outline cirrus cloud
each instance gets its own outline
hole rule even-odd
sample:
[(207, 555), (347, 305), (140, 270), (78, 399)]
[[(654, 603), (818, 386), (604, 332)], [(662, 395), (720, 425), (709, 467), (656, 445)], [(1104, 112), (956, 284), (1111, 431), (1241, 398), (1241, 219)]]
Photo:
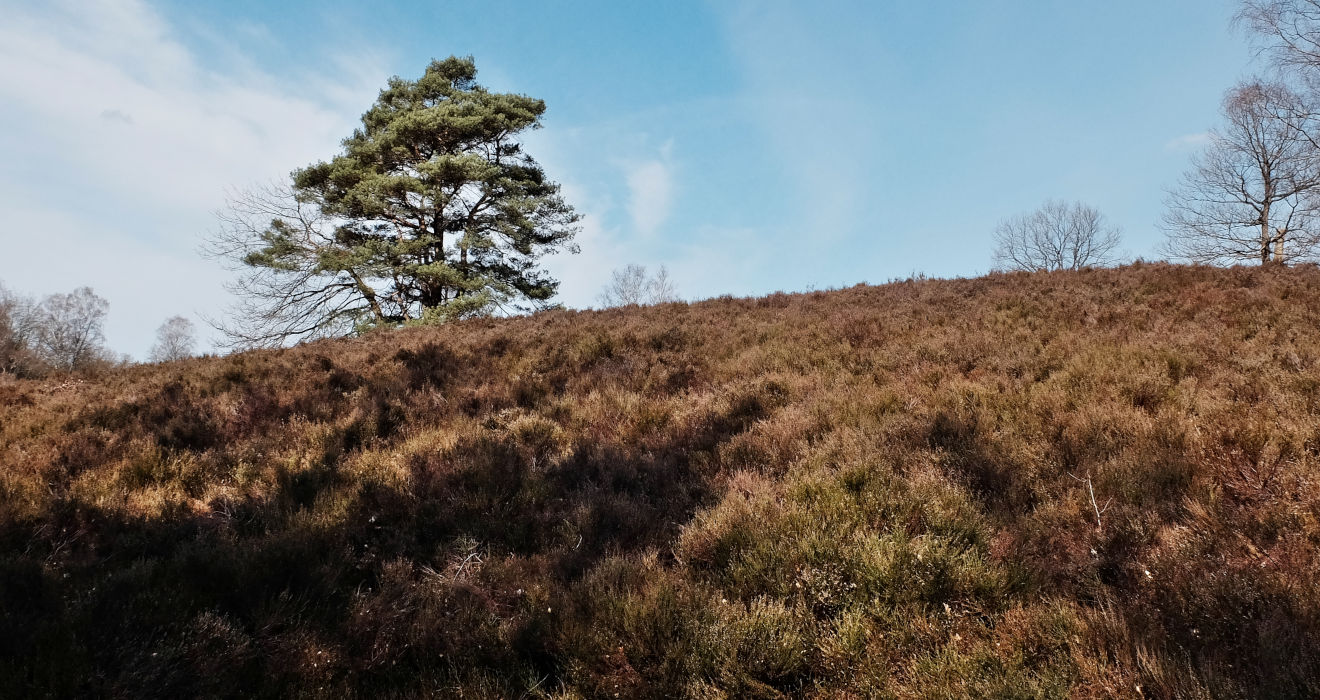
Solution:
[[(106, 332), (111, 348), (143, 357), (158, 322), (176, 314), (199, 316), (223, 308), (222, 272), (194, 252), (229, 189), (285, 176), (291, 170), (332, 153), (387, 74), (372, 54), (339, 61), (335, 75), (276, 76), (253, 69), (254, 61), (228, 60), (217, 66), (213, 56), (199, 54), (179, 29), (141, 0), (94, 0), (42, 4), (0, 3), (6, 21), (0, 25), (0, 137), (0, 204), (8, 214), (8, 228), (0, 231), (7, 252), (0, 259), (0, 278), (16, 291), (42, 295), (89, 284), (112, 303)], [(231, 58), (243, 56), (241, 45), (220, 53)]]

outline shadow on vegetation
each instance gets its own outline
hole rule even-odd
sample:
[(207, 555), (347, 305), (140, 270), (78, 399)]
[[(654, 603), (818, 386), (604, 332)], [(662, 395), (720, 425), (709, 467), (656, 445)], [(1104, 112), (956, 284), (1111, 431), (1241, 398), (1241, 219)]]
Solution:
[(1307, 697), (1320, 693), (1320, 399), (1320, 272), (1310, 269), (1259, 271), (1140, 265), (1116, 270), (897, 283), (832, 292), (475, 322), (126, 370), (85, 382), (19, 381), (0, 387), (0, 697), (456, 696), (467, 697)]

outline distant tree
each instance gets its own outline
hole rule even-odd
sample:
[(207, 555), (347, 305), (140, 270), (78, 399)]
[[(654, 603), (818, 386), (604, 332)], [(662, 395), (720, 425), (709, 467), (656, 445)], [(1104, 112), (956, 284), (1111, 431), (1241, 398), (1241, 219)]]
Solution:
[(1252, 261), (1282, 263), (1313, 259), (1320, 245), (1317, 215), (1320, 211), (1320, 154), (1289, 116), (1309, 111), (1300, 95), (1280, 83), (1253, 82), (1242, 84), (1229, 91), (1222, 105), (1226, 124), (1212, 133), (1210, 144), (1195, 160), (1178, 187), (1170, 192), (1163, 221), (1167, 236), (1166, 251), (1174, 257), (1202, 263), (1226, 263)]
[(244, 273), (233, 289), (243, 301), (235, 310), (237, 321), (219, 325), (235, 346), (257, 346), (417, 322), (430, 323), (503, 311), (523, 311), (547, 307), (559, 284), (538, 266), (543, 255), (560, 250), (572, 250), (578, 216), (536, 161), (522, 150), (518, 134), (539, 127), (545, 102), (523, 95), (490, 92), (477, 83), (473, 59), (453, 58), (432, 62), (418, 81), (392, 78), (337, 157), (294, 172), (291, 187), (252, 191), (234, 198), (207, 250), (235, 263)]
[(16, 353), (19, 348), (18, 340), (13, 330), (13, 313), (10, 302), (4, 290), (0, 287), (0, 372), (5, 372), (11, 363), (11, 359)]
[(109, 302), (95, 294), (91, 288), (82, 287), (69, 294), (54, 294), (45, 298), (35, 309), (31, 320), (36, 352), (47, 363), (56, 369), (67, 370), (86, 369), (97, 363), (106, 361), (108, 356), (104, 345), (103, 325)]
[(157, 330), (157, 341), (150, 351), (149, 360), (153, 362), (163, 362), (184, 359), (192, 356), (196, 344), (194, 324), (186, 318), (179, 316), (175, 316), (164, 322)]
[(28, 299), (12, 293), (0, 285), (0, 374), (9, 374), (21, 376), (29, 376), (39, 372), (38, 359), (32, 349), (35, 333), (34, 312), (34, 304)]
[(645, 266), (630, 264), (623, 268), (614, 270), (611, 281), (603, 290), (599, 299), (602, 306), (607, 307), (664, 303), (678, 300), (676, 289), (670, 280), (666, 268), (662, 265), (653, 276), (648, 274)]
[(1085, 267), (1111, 265), (1118, 262), (1119, 230), (1109, 225), (1099, 211), (1080, 202), (1068, 203), (1050, 200), (1033, 212), (1016, 216), (1001, 222), (994, 232), (995, 243), (994, 260), (997, 268), (1009, 270), (1073, 270)]
[(661, 265), (651, 279), (650, 290), (652, 303), (664, 303), (675, 302), (680, 300), (676, 287), (671, 280), (666, 267)]

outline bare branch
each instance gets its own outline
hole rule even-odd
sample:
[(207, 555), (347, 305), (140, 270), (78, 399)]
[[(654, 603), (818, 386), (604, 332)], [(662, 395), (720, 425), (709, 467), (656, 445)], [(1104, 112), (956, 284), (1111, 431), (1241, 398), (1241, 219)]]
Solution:
[(157, 330), (157, 341), (151, 350), (149, 360), (153, 362), (162, 362), (179, 360), (192, 356), (196, 343), (194, 326), (190, 320), (180, 316), (175, 316), (164, 322)]
[(1315, 130), (1296, 121), (1312, 111), (1301, 96), (1280, 83), (1254, 82), (1239, 85), (1228, 93), (1223, 104), (1226, 126), (1213, 132), (1211, 144), (1197, 157), (1177, 188), (1169, 193), (1163, 224), (1167, 234), (1166, 251), (1175, 258), (1211, 264), (1251, 261), (1284, 263), (1313, 260), (1320, 251), (1320, 231), (1316, 217), (1320, 207), (1320, 153), (1307, 135)]
[(996, 266), (1001, 269), (1022, 270), (1059, 270), (1110, 265), (1117, 263), (1121, 237), (1117, 228), (1109, 226), (1100, 211), (1079, 202), (1069, 203), (1051, 200), (1033, 212), (1002, 221), (994, 232), (996, 246), (994, 257)]
[(206, 242), (202, 253), (222, 260), (240, 274), (227, 288), (238, 298), (227, 320), (205, 319), (226, 336), (228, 346), (240, 348), (274, 346), (293, 341), (348, 334), (364, 324), (404, 320), (408, 310), (398, 305), (386, 311), (373, 286), (379, 277), (376, 267), (340, 242), (346, 226), (325, 216), (318, 205), (296, 195), (290, 187), (269, 186), (230, 194), (226, 208), (217, 214), (220, 226)]
[(624, 267), (613, 271), (611, 281), (600, 294), (599, 301), (603, 307), (611, 307), (633, 305), (646, 305), (678, 301), (679, 297), (665, 267), (661, 266), (653, 276), (649, 276), (644, 265), (629, 264)]

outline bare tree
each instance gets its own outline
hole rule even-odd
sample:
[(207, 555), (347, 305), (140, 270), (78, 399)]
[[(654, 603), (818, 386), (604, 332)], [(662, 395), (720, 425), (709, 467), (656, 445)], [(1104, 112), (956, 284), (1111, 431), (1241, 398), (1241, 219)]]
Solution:
[(35, 339), (34, 304), (30, 299), (11, 293), (0, 284), (0, 374), (9, 374), (21, 376), (29, 376), (40, 373), (40, 363), (32, 348)]
[(1305, 261), (1314, 258), (1320, 245), (1317, 215), (1320, 211), (1320, 154), (1289, 116), (1309, 111), (1302, 97), (1280, 83), (1251, 82), (1237, 86), (1226, 95), (1223, 108), (1226, 124), (1212, 133), (1210, 144), (1195, 160), (1178, 187), (1170, 192), (1163, 221), (1168, 238), (1164, 247), (1173, 257), (1204, 263), (1258, 261), (1263, 264)]
[[(270, 186), (230, 194), (225, 208), (217, 214), (220, 225), (202, 249), (205, 254), (226, 262), (239, 276), (225, 287), (239, 300), (229, 311), (230, 321), (205, 320), (227, 337), (231, 347), (258, 347), (279, 345), (290, 339), (308, 339), (347, 335), (366, 319), (383, 316), (382, 303), (371, 286), (373, 270), (340, 260), (351, 255), (351, 249), (338, 243), (336, 223), (323, 214), (320, 207), (297, 196), (290, 187)], [(278, 239), (282, 260), (299, 262), (280, 265), (250, 265)], [(323, 256), (333, 260), (322, 264)]]
[(194, 324), (183, 316), (175, 316), (165, 321), (157, 330), (157, 340), (150, 352), (149, 360), (153, 362), (160, 362), (173, 361), (187, 358), (193, 355), (196, 342)]
[(650, 298), (650, 303), (665, 303), (680, 301), (676, 287), (671, 280), (666, 267), (661, 265), (651, 279), (649, 284)]
[(93, 364), (107, 359), (107, 352), (103, 346), (104, 338), (102, 327), (108, 308), (108, 302), (95, 294), (91, 288), (82, 287), (69, 294), (56, 294), (46, 297), (35, 310), (33, 318), (35, 343), (38, 354), (53, 367), (65, 370), (76, 370), (88, 368)]
[(18, 340), (13, 330), (13, 313), (12, 304), (3, 288), (0, 288), (0, 373), (6, 372), (12, 363), (12, 358), (19, 349)]
[(1234, 20), (1250, 32), (1273, 65), (1283, 73), (1298, 79), (1314, 93), (1320, 86), (1320, 0), (1244, 0)]
[(652, 277), (643, 265), (629, 264), (623, 268), (614, 270), (611, 281), (600, 294), (600, 303), (605, 307), (656, 304), (677, 301), (679, 297), (665, 267), (661, 266)]
[(1016, 216), (1001, 222), (994, 232), (995, 243), (994, 260), (997, 268), (1012, 270), (1074, 270), (1092, 266), (1112, 265), (1119, 261), (1118, 250), (1121, 240), (1119, 229), (1109, 225), (1099, 211), (1080, 202), (1067, 203), (1050, 199), (1034, 212)]

